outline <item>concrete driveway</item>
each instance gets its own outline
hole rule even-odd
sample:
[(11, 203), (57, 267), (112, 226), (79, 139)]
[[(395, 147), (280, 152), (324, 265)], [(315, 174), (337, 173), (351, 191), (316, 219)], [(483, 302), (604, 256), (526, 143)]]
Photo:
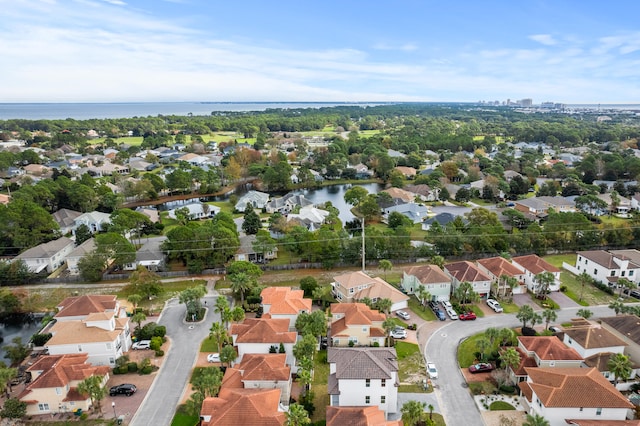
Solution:
[(129, 424), (135, 426), (160, 425), (170, 425), (177, 407), (181, 401), (193, 368), (196, 363), (201, 343), (204, 338), (208, 336), (212, 322), (219, 320), (219, 315), (214, 313), (212, 308), (215, 304), (217, 294), (212, 294), (211, 289), (209, 294), (203, 298), (209, 308), (202, 322), (195, 324), (186, 324), (184, 318), (187, 308), (175, 298), (168, 301), (158, 322), (167, 327), (167, 335), (171, 340), (171, 346), (166, 358), (142, 404)]

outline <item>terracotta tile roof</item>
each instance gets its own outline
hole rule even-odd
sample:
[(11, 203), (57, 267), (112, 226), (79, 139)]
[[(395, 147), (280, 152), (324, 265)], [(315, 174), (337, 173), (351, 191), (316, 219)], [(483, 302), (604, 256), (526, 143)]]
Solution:
[(326, 426), (403, 426), (402, 420), (386, 421), (384, 412), (376, 406), (362, 407), (348, 407), (326, 406)]
[(409, 297), (379, 277), (373, 278), (373, 285), (354, 293), (354, 298), (359, 299), (363, 299), (367, 297), (371, 299), (390, 299), (394, 303), (400, 302), (405, 300), (409, 301)]
[(582, 356), (574, 349), (567, 346), (555, 336), (518, 336), (518, 339), (526, 351), (535, 353), (540, 359), (549, 361), (556, 360), (583, 360)]
[(413, 266), (403, 271), (408, 275), (414, 276), (423, 284), (429, 284), (446, 283), (451, 281), (450, 277), (443, 272), (441, 268), (436, 265), (421, 265), (419, 266)]
[(242, 381), (242, 375), (241, 371), (234, 367), (226, 368), (221, 385), (221, 390), (222, 388), (233, 389), (239, 389), (244, 388)]
[(240, 343), (295, 343), (297, 338), (297, 332), (288, 332), (290, 320), (286, 319), (258, 318), (247, 318), (241, 324), (232, 324), (230, 334), (237, 335), (235, 342)]
[(466, 281), (471, 283), (481, 281), (488, 281), (492, 280), (475, 265), (468, 261), (461, 261), (444, 265), (445, 270), (447, 270), (454, 278), (460, 282), (464, 282)]
[(599, 420), (577, 419), (565, 419), (565, 422), (570, 425), (581, 426), (640, 426), (640, 420)]
[(120, 329), (110, 331), (97, 327), (88, 327), (83, 321), (67, 321), (55, 323), (50, 330), (53, 335), (51, 339), (47, 342), (45, 346), (51, 346), (67, 344), (78, 344), (100, 342), (113, 342), (123, 331)]
[(640, 317), (633, 315), (628, 315), (618, 315), (617, 316), (600, 318), (601, 322), (625, 336), (635, 343), (640, 345)]
[(290, 367), (286, 365), (286, 354), (245, 354), (242, 359), (242, 362), (234, 368), (243, 371), (242, 379), (253, 381), (265, 380), (286, 381), (290, 378), (291, 372)]
[(616, 254), (602, 250), (594, 250), (590, 251), (579, 251), (577, 254), (607, 269), (621, 269), (620, 265), (613, 260), (616, 258), (622, 260), (629, 260), (629, 265), (627, 269), (635, 269), (640, 268), (640, 265), (636, 264), (634, 259), (625, 255), (623, 251), (616, 251)]
[(334, 281), (339, 283), (343, 287), (347, 289), (367, 284), (373, 284), (373, 278), (361, 271), (357, 271), (344, 274), (334, 277)]
[(535, 393), (545, 407), (590, 407), (613, 408), (633, 408), (633, 404), (626, 399), (596, 368), (527, 368), (526, 371), (531, 381), (528, 384)]
[(344, 319), (346, 320), (346, 324), (351, 325), (369, 325), (373, 322), (383, 321), (386, 319), (386, 315), (370, 308), (365, 303), (333, 303), (330, 307), (330, 311), (332, 315), (340, 314), (344, 314)]
[(537, 274), (545, 272), (553, 272), (551, 273), (561, 272), (560, 269), (552, 265), (543, 259), (533, 253), (532, 255), (521, 256), (512, 258), (512, 261), (517, 263), (530, 272), (537, 275)]
[(202, 405), (201, 416), (211, 416), (210, 420), (201, 422), (201, 426), (283, 426), (285, 421), (285, 413), (279, 411), (280, 389), (222, 389), (217, 398), (210, 397), (205, 399)]
[[(96, 375), (104, 376), (109, 374), (110, 370), (110, 366), (93, 366), (86, 363), (88, 356), (85, 352), (78, 354), (54, 355), (46, 355), (39, 358), (30, 366), (26, 369), (34, 375), (34, 380), (26, 386), (23, 392), (19, 395), (19, 399), (23, 399), (35, 389), (59, 388), (63, 388), (75, 381), (81, 381), (89, 377)], [(72, 400), (86, 400), (86, 397), (75, 395), (71, 392), (74, 388), (70, 389), (71, 394), (66, 396)]]
[(629, 345), (607, 330), (599, 326), (592, 326), (590, 327), (572, 327), (565, 329), (565, 334), (575, 341), (581, 346), (586, 349), (601, 348), (606, 348), (616, 346), (627, 346)]
[(115, 314), (115, 312), (101, 312), (99, 313), (92, 313), (86, 316), (84, 320), (85, 321), (103, 321), (111, 319)]
[(261, 292), (262, 302), (263, 305), (270, 305), (269, 313), (273, 315), (297, 314), (301, 312), (310, 312), (312, 305), (312, 299), (305, 299), (303, 290), (293, 290), (289, 287), (267, 287)]
[(481, 265), (497, 277), (504, 275), (511, 277), (524, 274), (524, 272), (522, 269), (501, 257), (491, 257), (493, 258), (488, 258), (477, 260), (477, 263)]
[(373, 347), (359, 348), (342, 348), (330, 347), (328, 351), (328, 363), (336, 363), (336, 377), (338, 380), (343, 379), (360, 379), (364, 378), (377, 379), (392, 379), (392, 373), (398, 371), (398, 365), (396, 352), (394, 348), (387, 348), (383, 347), (377, 348)]
[[(520, 363), (515, 371), (515, 376), (527, 376), (526, 369), (528, 366), (534, 368), (538, 366), (534, 358), (529, 356), (519, 347), (516, 348), (516, 350), (520, 356)], [(502, 348), (505, 349), (507, 348)]]
[(58, 305), (59, 312), (55, 316), (55, 318), (79, 316), (85, 316), (91, 314), (91, 313), (104, 312), (108, 310), (115, 310), (117, 299), (115, 295), (84, 295), (82, 296), (70, 297), (66, 299)]

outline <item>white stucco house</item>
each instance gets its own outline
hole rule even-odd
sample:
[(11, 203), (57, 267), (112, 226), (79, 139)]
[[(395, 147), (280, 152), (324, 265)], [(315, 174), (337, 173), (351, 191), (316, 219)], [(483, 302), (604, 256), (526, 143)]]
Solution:
[(13, 261), (22, 260), (32, 273), (39, 273), (44, 271), (51, 273), (61, 266), (65, 264), (66, 258), (74, 249), (75, 245), (74, 241), (66, 237), (62, 237), (55, 240), (50, 241), (31, 248), (23, 252), (14, 258)]

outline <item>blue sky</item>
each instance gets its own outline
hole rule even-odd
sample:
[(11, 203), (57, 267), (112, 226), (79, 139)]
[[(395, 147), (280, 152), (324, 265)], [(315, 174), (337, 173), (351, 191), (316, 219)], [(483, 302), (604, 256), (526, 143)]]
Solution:
[(224, 1), (202, 0), (0, 0), (2, 13), (0, 45), (0, 102), (210, 101), (467, 101), (533, 98), (535, 104), (546, 101), (569, 103), (640, 103), (640, 27), (637, 23), (640, 2), (620, 1), (467, 1), (400, 0), (395, 2), (372, 0), (333, 1), (247, 0)]

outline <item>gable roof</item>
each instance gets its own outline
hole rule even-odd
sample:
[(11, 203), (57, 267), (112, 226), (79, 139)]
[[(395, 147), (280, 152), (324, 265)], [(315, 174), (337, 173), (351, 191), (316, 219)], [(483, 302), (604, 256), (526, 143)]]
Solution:
[(349, 295), (357, 299), (362, 299), (366, 297), (371, 299), (378, 298), (388, 298), (394, 303), (409, 299), (409, 297), (382, 279), (378, 277), (373, 278), (361, 271), (358, 271), (344, 274), (334, 277), (334, 280), (347, 289), (354, 288), (367, 285), (367, 287), (355, 292)]
[(423, 284), (450, 283), (451, 281), (450, 277), (444, 273), (440, 267), (436, 265), (426, 264), (427, 265), (412, 266), (403, 271), (406, 275), (410, 275), (415, 277)]
[(72, 240), (66, 237), (62, 237), (55, 240), (50, 241), (31, 248), (23, 252), (14, 258), (17, 260), (20, 259), (35, 259), (50, 258), (68, 246), (72, 245), (74, 244)]
[(561, 272), (561, 270), (538, 256), (534, 254), (529, 255), (521, 256), (512, 258), (512, 261), (517, 263), (525, 269), (530, 272), (537, 275), (537, 274), (545, 272), (549, 272), (556, 273)]
[(602, 250), (593, 250), (591, 251), (578, 251), (577, 254), (595, 263), (608, 269), (621, 269), (621, 265), (615, 262), (614, 259), (629, 260), (629, 269), (640, 268), (640, 265), (636, 264), (632, 258), (628, 257), (620, 251), (616, 254)]
[(326, 406), (326, 426), (403, 426), (402, 420), (387, 421), (385, 417), (385, 413), (376, 406), (360, 407), (352, 407)]
[(74, 249), (66, 258), (83, 257), (93, 252), (96, 248), (95, 238), (90, 238), (85, 241)]
[(628, 314), (623, 314), (615, 316), (600, 318), (600, 321), (607, 325), (621, 334), (625, 336), (636, 344), (640, 345), (640, 317)]
[[(531, 381), (518, 383), (521, 388), (528, 387), (535, 392), (537, 396), (544, 406), (556, 408), (568, 407), (632, 408), (634, 406), (595, 368), (543, 368), (525, 368)], [(531, 394), (526, 391), (528, 400), (531, 400)]]
[(330, 308), (332, 315), (343, 314), (345, 316), (331, 323), (330, 332), (331, 337), (337, 337), (351, 326), (371, 326), (369, 333), (372, 336), (384, 336), (384, 330), (378, 327), (373, 327), (374, 322), (382, 323), (386, 319), (386, 315), (371, 309), (364, 303), (333, 303)]
[(518, 340), (527, 351), (535, 353), (541, 360), (583, 360), (582, 356), (574, 349), (567, 346), (555, 336), (517, 336)]
[(466, 281), (471, 283), (481, 281), (490, 281), (491, 279), (475, 265), (468, 261), (458, 261), (460, 262), (455, 262), (444, 265), (444, 269), (456, 279), (460, 282), (464, 282)]
[(210, 420), (201, 420), (201, 426), (235, 426), (239, 425), (254, 426), (282, 426), (285, 421), (285, 412), (279, 411), (280, 389), (221, 389), (218, 397), (209, 397), (204, 399), (201, 410), (201, 417), (211, 416)]
[(53, 317), (56, 318), (66, 317), (85, 316), (91, 313), (110, 311), (116, 310), (117, 298), (115, 295), (84, 295), (80, 296), (69, 297), (63, 300), (57, 307), (60, 311)]
[(83, 214), (80, 212), (64, 208), (53, 213), (52, 215), (54, 219), (59, 225), (62, 228), (68, 227), (74, 225), (75, 219)]
[(393, 188), (386, 189), (382, 191), (388, 193), (391, 197), (393, 199), (399, 199), (404, 201), (408, 203), (408, 202), (412, 202), (415, 198), (415, 194), (411, 192), (399, 188), (391, 187)]
[(243, 356), (241, 363), (236, 365), (234, 368), (242, 372), (242, 380), (257, 381), (285, 381), (289, 380), (291, 371), (290, 367), (286, 365), (286, 354), (250, 354), (248, 353)]
[(481, 265), (494, 275), (498, 277), (505, 275), (509, 277), (515, 277), (513, 276), (524, 274), (523, 270), (502, 257), (498, 256), (499, 257), (486, 258), (477, 260), (477, 263)]
[(83, 321), (62, 321), (56, 323), (51, 327), (50, 331), (53, 335), (44, 346), (53, 346), (73, 344), (106, 343), (113, 343), (123, 331), (122, 329), (106, 330), (96, 326), (89, 326)]
[(230, 334), (237, 336), (235, 342), (236, 343), (296, 343), (297, 332), (289, 332), (289, 319), (284, 318), (280, 319), (266, 318), (246, 318), (241, 324), (232, 324)]
[(601, 348), (605, 348), (617, 346), (627, 346), (629, 345), (607, 330), (599, 326), (585, 327), (571, 327), (565, 329), (565, 334), (577, 342), (581, 346), (586, 349)]

